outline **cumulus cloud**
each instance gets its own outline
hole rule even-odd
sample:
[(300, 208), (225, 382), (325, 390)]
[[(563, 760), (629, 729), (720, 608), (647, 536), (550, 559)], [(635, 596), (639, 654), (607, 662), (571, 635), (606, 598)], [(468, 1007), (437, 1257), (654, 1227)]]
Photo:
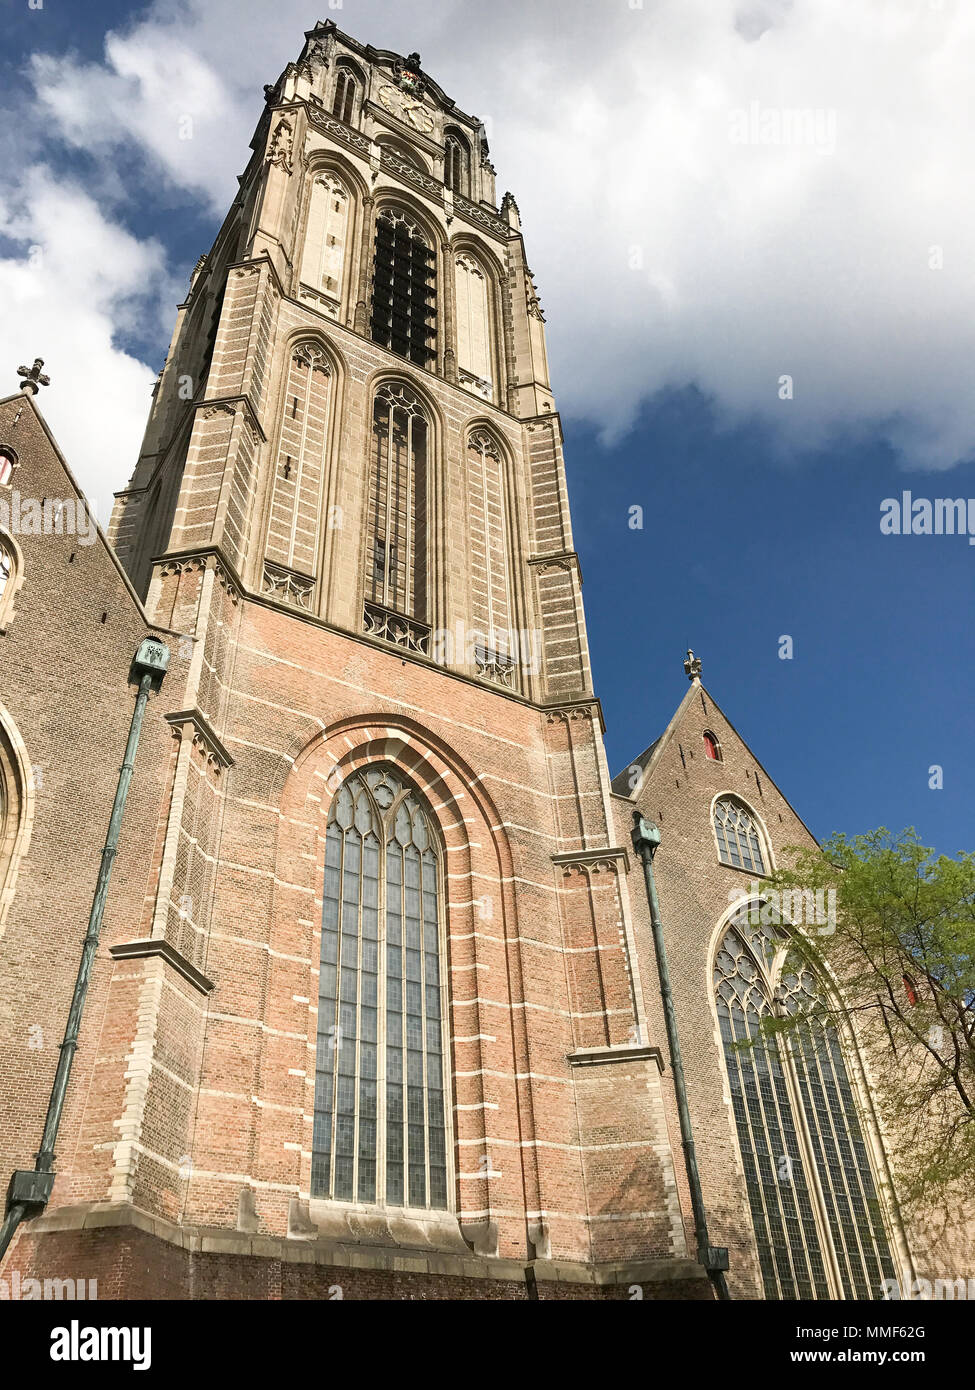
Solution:
[[(387, 0), (362, 0), (353, 8), (325, 11), (361, 40), (403, 51), (420, 48), (426, 68), (460, 104), (487, 120), (501, 185), (519, 198), (530, 259), (548, 315), (554, 382), (561, 407), (617, 438), (633, 424), (642, 402), (663, 388), (696, 383), (728, 425), (752, 418), (768, 426), (785, 452), (800, 452), (867, 436), (885, 438), (908, 467), (946, 467), (973, 454), (969, 404), (975, 349), (975, 191), (968, 171), (969, 75), (975, 56), (975, 12), (959, 0), (626, 0), (595, 7), (580, 0), (496, 0), (490, 8), (469, 0), (406, 9)], [(261, 89), (299, 49), (310, 11), (297, 0), (242, 11), (235, 0), (158, 0), (126, 34), (110, 36), (100, 65), (47, 56), (34, 62), (38, 95), (63, 136), (107, 157), (122, 144), (142, 149), (167, 180), (223, 210), (261, 108)], [(192, 138), (181, 138), (179, 121), (192, 117)]]
[(119, 347), (119, 335), (132, 331), (147, 314), (159, 325), (161, 299), (172, 301), (175, 289), (165, 273), (165, 254), (159, 243), (140, 241), (109, 221), (84, 190), (56, 178), (44, 167), (34, 167), (20, 184), (8, 187), (0, 201), (0, 233), (10, 252), (0, 260), (0, 301), (4, 305), (3, 380), (6, 391), (14, 388), (16, 367), (42, 352), (52, 385), (41, 392), (40, 404), (75, 474), (104, 525), (110, 513), (113, 489), (120, 487), (133, 468), (145, 426), (154, 371)]

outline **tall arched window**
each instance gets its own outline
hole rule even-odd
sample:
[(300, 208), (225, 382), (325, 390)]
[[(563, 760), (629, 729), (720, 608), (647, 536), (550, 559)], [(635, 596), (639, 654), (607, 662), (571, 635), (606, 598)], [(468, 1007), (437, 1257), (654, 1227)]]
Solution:
[(714, 807), (713, 820), (721, 862), (759, 874), (765, 874), (765, 863), (761, 836), (753, 817), (743, 803), (731, 797), (718, 799)]
[(488, 400), (494, 400), (491, 320), (491, 288), (487, 273), (474, 257), (463, 252), (455, 259), (457, 360), (461, 385)]
[[(427, 624), (427, 509), (428, 497), (427, 454), (428, 426), (423, 406), (414, 392), (401, 383), (385, 383), (376, 393), (373, 412), (372, 455), (366, 533), (366, 630), (416, 650), (425, 651), (429, 630)], [(389, 622), (390, 613), (416, 621), (406, 624)]]
[(445, 1209), (448, 1203), (444, 998), (441, 963), (442, 863), (432, 814), (419, 795), (390, 768), (382, 765), (351, 776), (338, 791), (330, 809), (327, 828), (311, 1196), (400, 1207)]
[(703, 739), (705, 750), (705, 756), (709, 759), (720, 761), (722, 757), (720, 745), (716, 737), (713, 733), (706, 731), (703, 735)]
[(881, 1298), (881, 1280), (896, 1278), (863, 1129), (838, 1034), (831, 1022), (811, 1021), (790, 1043), (771, 1037), (744, 1049), (737, 1044), (759, 1037), (760, 1021), (775, 1012), (805, 1010), (821, 995), (820, 985), (806, 967), (788, 974), (787, 936), (777, 926), (761, 921), (761, 905), (755, 902), (741, 908), (729, 925), (716, 958), (713, 979), (726, 1069), (765, 1296), (770, 1299)]
[(327, 298), (326, 308), (336, 314), (341, 304), (345, 274), (346, 256), (350, 230), (351, 201), (348, 190), (334, 173), (326, 171), (315, 176), (311, 188), (300, 275), (301, 282)]
[[(317, 571), (320, 530), (320, 515), (332, 376), (332, 369), (324, 350), (313, 341), (297, 344), (292, 353), (286, 386), (266, 548), (267, 559), (274, 564), (310, 577)], [(266, 591), (295, 600), (307, 607), (310, 591), (302, 596), (294, 592), (294, 583), (282, 587), (277, 572), (272, 572), (265, 585)]]
[(332, 111), (333, 115), (347, 124), (352, 123), (358, 94), (358, 83), (352, 70), (346, 66), (340, 66), (337, 71), (335, 92)]
[(467, 144), (457, 132), (450, 131), (445, 135), (445, 143), (444, 182), (447, 188), (460, 195), (469, 196), (469, 154)]
[(414, 218), (400, 208), (386, 206), (377, 216), (376, 229), (371, 337), (404, 358), (426, 368), (435, 355), (435, 256), (427, 237)]
[(470, 528), (471, 622), (476, 635), (475, 662), (478, 673), (507, 685), (512, 681), (515, 638), (512, 628), (512, 606), (508, 553), (503, 454), (493, 435), (483, 428), (471, 432), (467, 453), (467, 490)]

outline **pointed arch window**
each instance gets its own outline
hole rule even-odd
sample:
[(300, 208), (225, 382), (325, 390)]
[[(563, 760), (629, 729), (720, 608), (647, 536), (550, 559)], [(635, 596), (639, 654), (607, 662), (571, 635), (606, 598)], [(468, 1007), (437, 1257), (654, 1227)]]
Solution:
[(762, 839), (755, 819), (743, 803), (734, 798), (720, 798), (714, 806), (713, 823), (717, 840), (720, 862), (762, 875), (766, 873)]
[(351, 124), (354, 116), (359, 89), (359, 85), (353, 72), (348, 66), (340, 66), (337, 71), (335, 92), (333, 102), (333, 115), (347, 124)]
[(436, 306), (435, 301), (435, 255), (424, 232), (414, 218), (400, 208), (386, 205), (377, 216), (374, 263), (371, 337), (400, 356), (426, 368), (435, 357)]
[[(323, 489), (332, 379), (332, 367), (322, 347), (312, 340), (297, 344), (292, 352), (286, 384), (265, 556), (272, 565), (307, 577), (316, 575), (320, 537), (320, 512)], [(265, 591), (294, 599), (307, 608), (312, 590), (294, 591), (294, 585), (282, 587), (277, 568), (265, 581)]]
[(447, 1118), (441, 932), (443, 894), (441, 853), (432, 815), (425, 801), (390, 768), (382, 765), (353, 775), (341, 786), (330, 808), (327, 827), (311, 1190), (311, 1196), (397, 1207), (445, 1209), (448, 1205)]
[(769, 1299), (881, 1298), (881, 1281), (896, 1277), (865, 1134), (838, 1032), (830, 1020), (813, 1019), (790, 1043), (772, 1036), (744, 1049), (738, 1044), (759, 1037), (761, 1021), (777, 1011), (806, 1011), (823, 994), (817, 980), (805, 966), (790, 974), (786, 933), (762, 919), (762, 905), (754, 902), (742, 907), (729, 925), (716, 957), (713, 979), (724, 1059), (765, 1297)]
[(468, 145), (457, 132), (448, 132), (445, 137), (444, 182), (447, 188), (460, 195), (469, 196), (469, 171), (470, 163)]
[(471, 620), (478, 642), (475, 648), (475, 663), (478, 673), (509, 687), (513, 681), (515, 637), (513, 630), (510, 568), (508, 553), (503, 454), (494, 436), (484, 428), (472, 432), (468, 440), (467, 461), (467, 489), (470, 532)]
[(707, 730), (703, 735), (703, 739), (706, 758), (718, 761), (722, 761), (722, 755), (720, 745), (715, 735)]
[[(366, 630), (419, 651), (426, 651), (427, 623), (427, 580), (428, 424), (424, 408), (415, 393), (402, 383), (389, 382), (380, 387), (374, 400), (369, 500), (366, 531)], [(389, 621), (390, 613), (415, 621), (398, 627)]]
[(10, 484), (14, 470), (18, 462), (16, 452), (3, 445), (0, 449), (0, 486), (5, 486)]
[(350, 230), (351, 200), (348, 190), (340, 179), (329, 170), (315, 176), (311, 189), (300, 276), (302, 283), (326, 298), (326, 311), (336, 317), (343, 296), (347, 250)]
[(457, 360), (461, 385), (488, 400), (494, 400), (491, 285), (485, 270), (471, 254), (463, 253), (455, 257)]

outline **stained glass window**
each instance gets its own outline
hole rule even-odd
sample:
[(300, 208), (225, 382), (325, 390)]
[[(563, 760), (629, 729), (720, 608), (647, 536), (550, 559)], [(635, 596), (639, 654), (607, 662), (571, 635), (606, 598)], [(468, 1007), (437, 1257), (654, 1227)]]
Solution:
[(440, 944), (441, 864), (433, 823), (424, 802), (391, 769), (380, 766), (352, 776), (342, 785), (331, 806), (327, 829), (311, 1196), (394, 1206), (444, 1208), (448, 1207), (443, 999)]
[(744, 805), (730, 798), (723, 798), (716, 803), (714, 810), (714, 826), (717, 838), (720, 859), (723, 863), (764, 875), (765, 871), (761, 839), (755, 823)]
[(771, 1299), (880, 1298), (882, 1279), (896, 1278), (863, 1129), (838, 1035), (832, 1023), (812, 1022), (790, 1041), (772, 1037), (745, 1049), (736, 1045), (759, 1036), (760, 1022), (776, 1008), (804, 1012), (821, 994), (814, 976), (806, 969), (781, 977), (787, 939), (778, 927), (755, 920), (761, 913), (744, 907), (729, 926), (716, 958), (713, 979), (726, 1068), (765, 1297)]

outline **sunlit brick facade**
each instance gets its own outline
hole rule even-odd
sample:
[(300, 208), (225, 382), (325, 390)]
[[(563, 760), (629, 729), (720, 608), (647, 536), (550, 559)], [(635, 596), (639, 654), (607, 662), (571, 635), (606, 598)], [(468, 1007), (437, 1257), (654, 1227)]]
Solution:
[[(29, 1167), (56, 1059), (54, 1038), (67, 1005), (130, 699), (127, 659), (146, 630), (172, 648), (171, 670), (153, 697), (59, 1139), (56, 1186), (46, 1212), (22, 1226), (6, 1263), (38, 1278), (71, 1265), (117, 1297), (353, 1298), (712, 1297), (694, 1242), (643, 884), (629, 839), (633, 807), (662, 822), (661, 893), (675, 938), (673, 967), (713, 1241), (730, 1247), (735, 1296), (763, 1295), (708, 973), (734, 870), (716, 857), (710, 803), (723, 786), (762, 810), (768, 846), (811, 837), (697, 683), (656, 752), (611, 785), (593, 688), (544, 323), (513, 197), (498, 199), (483, 130), (410, 58), (359, 44), (327, 22), (308, 32), (302, 54), (269, 89), (239, 193), (181, 308), (134, 475), (117, 500), (109, 540), (88, 552), (86, 584), (118, 589), (103, 653), (104, 763), (69, 818), (90, 828), (85, 871), (64, 895), (62, 950), (44, 1001), (17, 988), (34, 950), (30, 909), (14, 892), (1, 957), (12, 1125), (2, 1126), (7, 1168)], [(10, 722), (43, 743), (27, 671)], [(52, 870), (40, 821), (21, 878)], [(54, 457), (30, 402), (0, 401), (4, 429), (15, 409)], [(51, 1041), (23, 1066), (25, 1038), (42, 1011)], [(88, 696), (81, 676), (60, 699), (82, 719)], [(50, 611), (32, 641), (57, 645), (58, 613)], [(22, 445), (21, 478), (43, 465)], [(909, 1259), (902, 1233), (889, 1228), (896, 1259)], [(721, 745), (722, 761), (706, 760), (704, 732)], [(5, 640), (27, 642), (22, 613)], [(62, 563), (37, 547), (36, 566)]]

